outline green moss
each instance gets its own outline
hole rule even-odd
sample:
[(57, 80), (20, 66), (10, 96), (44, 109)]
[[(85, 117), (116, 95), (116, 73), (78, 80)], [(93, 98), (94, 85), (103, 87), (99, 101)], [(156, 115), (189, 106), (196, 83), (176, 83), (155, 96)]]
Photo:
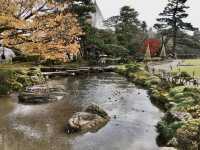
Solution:
[(166, 104), (169, 103), (168, 93), (165, 91), (160, 91), (157, 89), (153, 89), (150, 93), (150, 95), (152, 102), (158, 106), (163, 109), (165, 109)]
[(44, 82), (44, 79), (39, 69), (40, 68), (30, 68), (32, 69), (25, 68), (27, 69), (23, 68), (15, 69), (11, 68), (7, 68), (5, 67), (0, 69), (0, 95), (3, 95), (13, 91), (19, 91), (25, 87), (28, 86), (35, 84), (39, 84)]
[(30, 77), (26, 75), (22, 75), (18, 76), (16, 81), (24, 85), (24, 86), (28, 86), (32, 85), (32, 83)]
[(145, 82), (150, 79), (151, 76), (148, 72), (144, 71), (137, 71), (139, 72), (135, 72), (134, 77), (134, 79), (135, 83), (140, 85), (145, 86)]
[(176, 132), (176, 130), (180, 128), (182, 128), (180, 127), (184, 124), (181, 122), (177, 122), (177, 121), (170, 123), (169, 123), (165, 121), (160, 121), (157, 126), (157, 129), (159, 133), (159, 138), (162, 139), (163, 144), (167, 144), (174, 136), (175, 138)]
[(13, 91), (19, 91), (24, 88), (24, 85), (23, 84), (16, 81), (14, 81), (10, 83), (10, 86)]
[(159, 85), (161, 83), (161, 79), (155, 76), (150, 77), (148, 80), (146, 80), (144, 84), (146, 85), (144, 86), (151, 87), (155, 85)]
[(131, 63), (133, 64), (129, 64), (125, 65), (125, 68), (128, 70), (125, 70), (129, 73), (130, 72), (135, 72), (140, 71), (140, 65), (136, 63)]
[(185, 88), (184, 86), (176, 86), (178, 87), (171, 88), (169, 91), (170, 96), (174, 96), (178, 93), (183, 93), (183, 92)]
[(199, 148), (200, 142), (200, 120), (198, 119), (194, 119), (192, 120), (191, 120), (185, 123), (182, 127), (177, 130), (176, 134), (177, 142), (178, 140), (179, 149), (192, 150), (197, 150)]
[(116, 68), (115, 72), (125, 76), (126, 74), (126, 70), (127, 70), (125, 66), (126, 65), (120, 65)]

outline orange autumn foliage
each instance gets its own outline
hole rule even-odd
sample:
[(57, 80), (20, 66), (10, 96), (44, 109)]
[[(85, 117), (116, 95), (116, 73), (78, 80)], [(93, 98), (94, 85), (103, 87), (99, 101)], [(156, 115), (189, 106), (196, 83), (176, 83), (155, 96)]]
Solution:
[[(62, 11), (64, 5), (58, 5), (58, 3), (46, 1), (46, 3), (43, 2), (43, 0), (33, 0), (28, 3), (22, 0), (24, 2), (17, 5), (17, 0), (8, 0), (13, 6), (19, 6), (23, 8), (22, 5), (26, 9), (30, 10), (30, 14), (29, 12), (28, 15), (22, 15), (23, 10), (19, 10), (19, 7), (9, 13), (4, 13), (0, 11), (0, 25), (6, 27), (4, 32), (0, 33), (0, 37), (2, 38), (5, 45), (19, 49), (24, 53), (40, 55), (43, 59), (58, 59), (63, 61), (67, 61), (67, 56), (71, 54), (78, 55), (80, 50), (80, 44), (77, 38), (83, 34), (79, 25), (76, 19), (76, 17), (69, 12)], [(43, 12), (42, 9), (58, 10), (60, 11), (49, 11)], [(39, 5), (41, 2), (41, 6), (34, 10), (34, 6)], [(22, 14), (21, 16), (16, 17), (16, 14)], [(9, 23), (9, 20), (15, 20), (11, 22), (13, 23)], [(5, 18), (3, 22), (1, 18)]]

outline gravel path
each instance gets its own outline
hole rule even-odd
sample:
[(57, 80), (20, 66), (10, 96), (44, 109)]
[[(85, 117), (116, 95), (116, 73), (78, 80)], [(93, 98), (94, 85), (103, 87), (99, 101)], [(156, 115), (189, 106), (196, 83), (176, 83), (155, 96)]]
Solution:
[(165, 71), (166, 72), (170, 72), (172, 68), (178, 67), (176, 66), (179, 65), (182, 63), (182, 60), (165, 60), (167, 61), (153, 62), (149, 63), (148, 66), (150, 70), (154, 70), (155, 72), (159, 72), (159, 70)]

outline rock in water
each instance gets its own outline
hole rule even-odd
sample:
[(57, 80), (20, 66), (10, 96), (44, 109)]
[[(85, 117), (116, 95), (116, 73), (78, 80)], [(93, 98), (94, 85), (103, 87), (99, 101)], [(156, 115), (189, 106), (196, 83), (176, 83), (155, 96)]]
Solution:
[(48, 93), (36, 93), (22, 92), (22, 94), (21, 92), (19, 96), (18, 99), (19, 97), (19, 102), (24, 103), (37, 104), (41, 103), (45, 103), (49, 102), (49, 100), (50, 98)]
[(106, 112), (101, 108), (98, 106), (94, 104), (92, 104), (88, 106), (85, 110), (85, 112), (92, 113), (92, 114), (96, 114), (106, 119), (109, 119), (110, 118)]
[(19, 102), (29, 104), (39, 104), (51, 102), (55, 101), (60, 99), (60, 97), (64, 97), (65, 93), (63, 89), (55, 88), (50, 88), (46, 85), (37, 85), (33, 86), (26, 88), (26, 90), (20, 93), (18, 97), (19, 98)]
[(78, 131), (89, 132), (95, 132), (106, 124), (110, 119), (110, 118), (106, 112), (103, 109), (96, 105), (92, 104), (86, 108), (84, 112), (78, 112), (73, 115), (68, 121), (68, 123), (66, 131), (69, 135), (69, 133), (73, 133)]

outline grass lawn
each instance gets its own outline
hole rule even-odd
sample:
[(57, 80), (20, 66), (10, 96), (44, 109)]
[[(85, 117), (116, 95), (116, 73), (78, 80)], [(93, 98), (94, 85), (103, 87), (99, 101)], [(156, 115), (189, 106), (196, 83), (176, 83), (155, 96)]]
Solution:
[(200, 77), (200, 66), (181, 66), (173, 70), (173, 72), (186, 72), (190, 74), (192, 77), (194, 72), (195, 76), (196, 77)]
[(200, 59), (186, 59), (185, 61), (184, 59), (182, 64), (185, 65), (189, 65), (187, 66), (179, 66), (179, 67), (174, 69), (173, 72), (186, 72), (190, 74), (192, 77), (194, 73), (195, 77), (200, 77)]
[(187, 60), (183, 60), (183, 64), (186, 65), (199, 65), (200, 67), (200, 59), (185, 59)]

